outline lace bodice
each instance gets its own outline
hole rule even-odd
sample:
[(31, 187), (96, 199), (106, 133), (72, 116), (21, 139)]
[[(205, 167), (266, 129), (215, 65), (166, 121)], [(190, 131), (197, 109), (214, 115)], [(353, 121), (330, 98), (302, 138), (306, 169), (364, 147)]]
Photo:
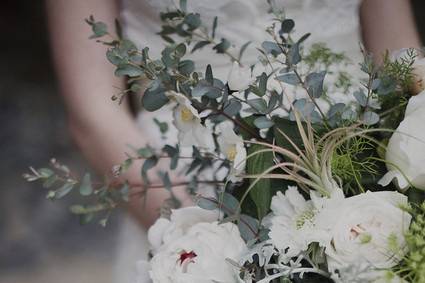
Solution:
[[(311, 44), (315, 42), (325, 42), (336, 51), (343, 51), (352, 59), (357, 60), (359, 56), (359, 44), (360, 40), (359, 33), (358, 6), (361, 0), (275, 0), (276, 4), (283, 7), (288, 18), (294, 19), (296, 23), (295, 36), (299, 36), (310, 31), (311, 37), (305, 44)], [(254, 47), (259, 45), (263, 41), (270, 38), (263, 29), (270, 23), (272, 16), (267, 13), (269, 6), (266, 0), (190, 0), (188, 4), (189, 10), (201, 13), (204, 24), (212, 23), (213, 17), (217, 15), (219, 24), (216, 36), (228, 38), (237, 47), (248, 41), (254, 41), (251, 45), (251, 52), (247, 51), (247, 60), (255, 60), (257, 54)], [(140, 46), (161, 46), (165, 43), (155, 34), (160, 28), (159, 11), (165, 11), (167, 7), (178, 5), (178, 0), (121, 0), (122, 6), (122, 17), (124, 21), (126, 31), (131, 39), (135, 40)], [(211, 62), (215, 62), (216, 67), (227, 63), (226, 58), (214, 55), (210, 50), (204, 51), (209, 53), (207, 57), (203, 50), (193, 58), (200, 64), (207, 58)], [(160, 48), (152, 49), (154, 53)]]

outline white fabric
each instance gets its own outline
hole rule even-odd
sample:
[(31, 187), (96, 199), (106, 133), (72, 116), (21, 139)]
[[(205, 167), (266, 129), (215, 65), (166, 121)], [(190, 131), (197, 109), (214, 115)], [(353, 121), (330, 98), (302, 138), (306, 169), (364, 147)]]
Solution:
[[(306, 43), (307, 46), (317, 42), (326, 42), (328, 47), (336, 51), (342, 51), (354, 62), (359, 62), (361, 58), (359, 45), (360, 41), (358, 7), (360, 0), (274, 0), (278, 5), (284, 7), (287, 18), (295, 19), (295, 39), (309, 31), (312, 35)], [(262, 41), (271, 39), (264, 29), (271, 21), (272, 16), (267, 13), (268, 5), (266, 0), (188, 0), (188, 10), (200, 13), (205, 25), (212, 26), (214, 16), (218, 16), (217, 40), (223, 37), (230, 40), (238, 48), (248, 41), (253, 41), (244, 56), (243, 63), (256, 62), (257, 54), (255, 47), (260, 45)], [(178, 0), (121, 0), (121, 14), (126, 35), (140, 47), (149, 46), (151, 56), (159, 56), (164, 44), (163, 40), (156, 34), (160, 29), (159, 11), (164, 11), (169, 6), (178, 6)], [(127, 221), (123, 226), (117, 266), (116, 282), (123, 283), (131, 283), (136, 266), (136, 261), (146, 257), (148, 250), (146, 235), (131, 222)], [(211, 64), (213, 68), (215, 77), (226, 79), (231, 63), (227, 57), (215, 53), (208, 47), (192, 55), (192, 59), (197, 63), (196, 67), (200, 71), (204, 71), (207, 64)], [(158, 128), (151, 120), (155, 117), (161, 121), (171, 121), (171, 111), (168, 109), (153, 113), (141, 113), (138, 118), (143, 134), (156, 146), (165, 142), (161, 140)]]
[[(361, 0), (276, 0), (277, 4), (285, 9), (287, 17), (294, 19), (296, 23), (295, 32), (295, 37), (300, 36), (310, 31), (311, 36), (306, 44), (326, 41), (329, 47), (336, 51), (343, 51), (355, 59), (359, 59), (359, 44), (360, 40), (359, 31), (358, 5)], [(271, 22), (273, 16), (267, 13), (269, 7), (266, 0), (188, 0), (188, 10), (201, 13), (204, 24), (211, 28), (214, 16), (218, 15), (218, 25), (216, 38), (219, 39), (223, 37), (229, 39), (238, 48), (248, 41), (252, 41), (242, 61), (249, 62), (255, 61), (258, 53), (255, 49), (263, 40), (270, 40), (269, 36), (264, 30)], [(154, 57), (159, 55), (165, 43), (156, 33), (160, 31), (161, 23), (157, 11), (164, 11), (169, 7), (178, 5), (178, 0), (122, 0), (122, 18), (124, 22), (126, 34), (140, 47), (151, 46), (150, 51)], [(199, 70), (205, 70), (206, 64), (211, 64), (215, 70), (228, 67), (229, 61), (227, 57), (215, 53), (209, 48), (205, 48), (199, 52), (195, 52), (192, 57), (195, 61)], [(224, 79), (226, 74), (216, 74)]]

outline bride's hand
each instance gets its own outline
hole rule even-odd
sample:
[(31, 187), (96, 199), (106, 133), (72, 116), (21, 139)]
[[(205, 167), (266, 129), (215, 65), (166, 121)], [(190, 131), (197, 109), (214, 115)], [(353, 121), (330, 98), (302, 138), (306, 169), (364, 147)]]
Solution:
[(382, 63), (383, 55), (388, 51), (390, 52), (404, 48), (414, 48), (419, 49), (422, 45), (417, 31), (411, 6), (410, 1), (404, 0), (363, 0), (360, 9), (360, 17), (364, 44), (367, 50), (373, 54), (377, 64)]

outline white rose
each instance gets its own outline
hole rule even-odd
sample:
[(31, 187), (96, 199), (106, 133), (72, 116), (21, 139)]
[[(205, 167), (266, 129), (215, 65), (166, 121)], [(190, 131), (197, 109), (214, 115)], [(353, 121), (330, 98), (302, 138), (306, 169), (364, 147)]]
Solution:
[(238, 62), (234, 62), (228, 76), (228, 85), (231, 90), (235, 91), (239, 91), (247, 89), (249, 87), (251, 83), (253, 83), (255, 79), (251, 77), (251, 70), (249, 67), (241, 66)]
[(170, 99), (175, 101), (177, 104), (173, 111), (173, 122), (179, 132), (178, 135), (178, 139), (181, 146), (197, 146), (203, 148), (210, 149), (214, 149), (214, 144), (212, 136), (212, 132), (207, 128), (201, 124), (201, 118), (197, 110), (191, 105), (191, 101), (186, 97), (183, 94), (172, 91), (168, 91), (167, 95)]
[(243, 139), (234, 132), (232, 123), (223, 122), (219, 126), (220, 134), (217, 140), (221, 151), (232, 164), (232, 168), (229, 174), (228, 178), (234, 182), (240, 180), (239, 175), (244, 172), (246, 164), (247, 151), (244, 145)]
[(382, 191), (384, 192), (369, 192), (354, 196), (332, 204), (324, 208), (316, 217), (316, 222), (319, 227), (328, 231), (331, 240), (327, 244), (325, 251), (327, 257), (329, 270), (333, 272), (338, 269), (357, 264), (360, 262), (370, 263), (372, 268), (390, 268), (397, 264), (404, 255), (406, 243), (404, 235), (410, 226), (411, 216), (399, 207), (403, 205), (407, 205), (407, 197), (397, 192)]
[(411, 97), (406, 108), (405, 117), (391, 137), (387, 146), (386, 155), (387, 166), (389, 171), (379, 182), (379, 184), (386, 186), (395, 178), (400, 189), (405, 189), (409, 187), (409, 182), (419, 189), (425, 190), (425, 166), (423, 166), (425, 159), (425, 132), (423, 127), (425, 120), (425, 111), (421, 111), (425, 108), (425, 91), (415, 96)]
[(225, 259), (231, 259), (237, 263), (245, 250), (246, 246), (239, 233), (238, 227), (234, 224), (230, 223), (219, 224), (218, 222), (208, 223), (203, 222), (193, 225), (181, 236), (162, 246), (153, 257), (150, 263), (151, 269), (149, 273), (151, 278), (154, 283), (228, 283), (237, 282), (237, 270)]
[(297, 256), (299, 253), (308, 249), (308, 245), (314, 242), (322, 243), (322, 245), (326, 244), (327, 234), (316, 226), (316, 216), (318, 211), (311, 200), (306, 201), (302, 195), (298, 192), (297, 187), (289, 186), (285, 193), (279, 192), (272, 198), (271, 205), (272, 214), (266, 220), (270, 229), (269, 236), (274, 246), (279, 249), (282, 255), (282, 259), (286, 262), (291, 258)]

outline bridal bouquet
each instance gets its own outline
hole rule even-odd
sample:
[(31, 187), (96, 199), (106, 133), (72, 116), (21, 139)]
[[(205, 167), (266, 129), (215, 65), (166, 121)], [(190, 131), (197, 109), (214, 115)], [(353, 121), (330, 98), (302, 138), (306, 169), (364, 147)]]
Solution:
[[(271, 39), (257, 46), (258, 58), (254, 63), (244, 62), (244, 53), (251, 44), (235, 47), (228, 38), (216, 39), (217, 18), (211, 23), (204, 23), (200, 15), (187, 11), (186, 1), (181, 0), (179, 7), (160, 13), (163, 24), (159, 34), (168, 43), (158, 59), (151, 57), (148, 47), (140, 49), (122, 34), (117, 22), (117, 36), (110, 34), (105, 24), (91, 17), (86, 21), (93, 29), (92, 37), (109, 46), (106, 57), (116, 68), (115, 75), (128, 78), (128, 88), (112, 97), (120, 102), (125, 95), (143, 90), (142, 103), (145, 111), (155, 111), (167, 107), (173, 114), (172, 124), (178, 131), (178, 143), (156, 148), (150, 145), (137, 149), (100, 184), (92, 182), (89, 173), (80, 180), (65, 166), (53, 160), (52, 168), (33, 169), (27, 180), (41, 180), (49, 190), (47, 198), (58, 199), (74, 191), (95, 202), (72, 206), (71, 211), (79, 215), (83, 223), (93, 220), (96, 215), (108, 215), (111, 210), (136, 195), (143, 198), (147, 190), (161, 186), (169, 190), (171, 195), (162, 212), (162, 217), (150, 228), (148, 236), (151, 246), (150, 261), (137, 263), (140, 272), (136, 282), (201, 282), (210, 283), (255, 282), (425, 282), (425, 132), (422, 127), (425, 120), (425, 93), (422, 81), (425, 77), (425, 62), (417, 57), (417, 51), (407, 49), (384, 57), (382, 66), (375, 66), (370, 56), (365, 54), (363, 62), (359, 65), (364, 78), (354, 78), (344, 71), (351, 64), (343, 54), (333, 52), (323, 44), (314, 44), (309, 48), (303, 48), (310, 34), (295, 39), (293, 32), (295, 23), (269, 1), (273, 22), (265, 29)], [(200, 71), (190, 54), (206, 48), (229, 58), (228, 78), (218, 78), (210, 64)], [(142, 184), (137, 185), (120, 181), (119, 176), (138, 160), (142, 160), (141, 172)], [(179, 200), (174, 196), (173, 188), (185, 184), (196, 205), (179, 209)], [(159, 117), (154, 120), (162, 134), (166, 137), (170, 126)], [(174, 183), (170, 171), (183, 173), (184, 182)], [(170, 161), (168, 170), (155, 169), (162, 158)], [(214, 193), (207, 196), (200, 192), (210, 187)], [(157, 172), (159, 183), (152, 178), (152, 172)], [(100, 217), (100, 223), (105, 225), (108, 217)]]

